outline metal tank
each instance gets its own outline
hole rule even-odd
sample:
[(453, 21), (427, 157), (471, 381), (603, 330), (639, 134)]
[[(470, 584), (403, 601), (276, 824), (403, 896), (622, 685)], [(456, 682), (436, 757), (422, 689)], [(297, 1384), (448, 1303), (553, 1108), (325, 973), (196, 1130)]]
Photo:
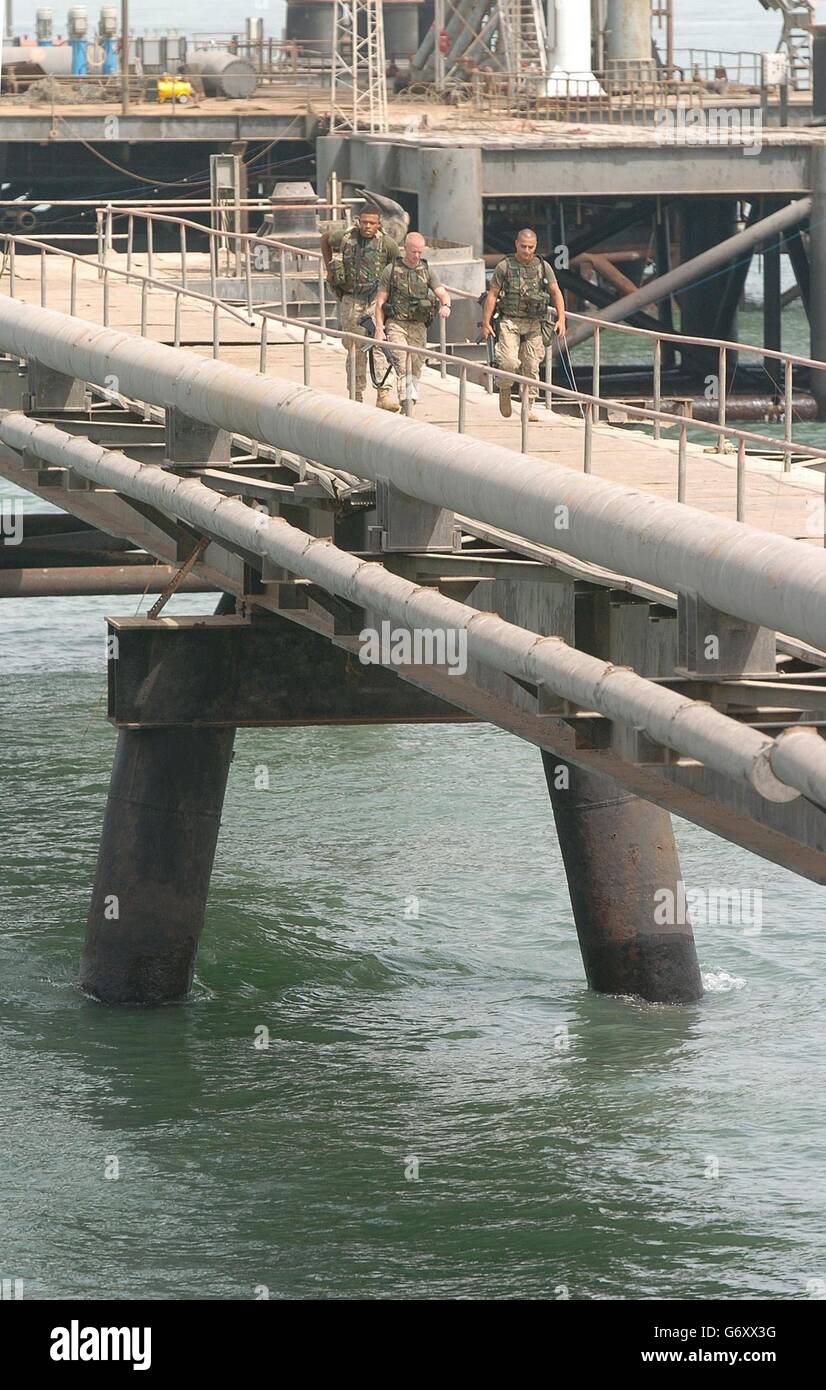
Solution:
[(11, 69), (20, 64), (38, 64), (47, 75), (62, 75), (72, 73), (72, 50), (68, 45), (54, 46), (48, 45), (37, 47), (24, 47), (20, 46), (4, 47), (2, 51), (2, 70)]
[(186, 72), (201, 77), (205, 97), (220, 97), (237, 100), (252, 97), (257, 89), (258, 77), (251, 63), (224, 50), (191, 50), (187, 56)]
[(325, 60), (329, 62), (332, 54), (334, 5), (328, 0), (302, 0), (302, 3), (288, 3), (285, 28), (285, 39), (308, 45), (308, 53), (304, 56), (316, 61)]
[(605, 54), (607, 73), (621, 77), (652, 78), (656, 70), (652, 54), (651, 11), (650, 0), (608, 0), (607, 13)]
[(388, 61), (393, 60), (407, 62), (417, 51), (419, 44), (419, 12), (421, 0), (410, 3), (405, 0), (394, 0), (393, 4), (385, 0), (383, 8), (386, 57)]

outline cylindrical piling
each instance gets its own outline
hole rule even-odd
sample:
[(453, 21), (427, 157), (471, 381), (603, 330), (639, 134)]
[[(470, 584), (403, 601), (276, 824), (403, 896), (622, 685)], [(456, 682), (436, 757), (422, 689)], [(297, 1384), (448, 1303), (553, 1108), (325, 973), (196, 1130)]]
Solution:
[(203, 927), (207, 897), (234, 737), (233, 728), (120, 729), (111, 778), (80, 978), (82, 989), (107, 1004), (156, 1004), (183, 997), (191, 987), (197, 943)]
[(655, 1003), (687, 1003), (701, 998), (703, 990), (691, 924), (685, 909), (685, 893), (669, 813), (624, 790), (613, 780), (582, 770), (549, 752), (541, 753), (569, 888), (588, 986), (597, 992), (638, 996)]
[[(811, 358), (826, 362), (826, 144), (813, 144), (810, 150), (810, 180), (812, 192), (812, 206), (810, 224), (810, 312)], [(826, 419), (826, 370), (811, 370), (811, 388), (817, 402), (820, 420)]]

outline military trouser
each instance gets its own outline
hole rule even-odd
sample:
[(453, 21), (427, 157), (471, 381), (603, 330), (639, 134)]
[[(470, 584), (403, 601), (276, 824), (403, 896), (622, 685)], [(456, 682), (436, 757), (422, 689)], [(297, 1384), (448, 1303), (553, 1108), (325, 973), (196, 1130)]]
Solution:
[[(367, 315), (374, 316), (375, 310), (375, 296), (371, 299), (364, 297), (344, 294), (340, 302), (340, 324), (342, 331), (355, 333), (366, 337), (366, 330), (360, 326), (359, 320)], [(367, 353), (358, 347), (354, 353), (355, 363), (355, 392), (359, 395), (363, 395), (367, 380)], [(347, 348), (349, 357), (349, 345), (345, 343)]]
[[(545, 348), (542, 337), (540, 320), (522, 317), (502, 317), (500, 323), (496, 354), (496, 365), (503, 370), (538, 380), (540, 365), (544, 360)], [(528, 387), (528, 398), (531, 402), (537, 399), (538, 389)]]
[[(427, 344), (427, 327), (426, 323), (398, 318), (394, 316), (386, 321), (386, 335), (388, 343), (424, 348)], [(408, 377), (412, 382), (412, 394), (414, 401), (418, 393), (418, 382), (425, 363), (425, 355), (397, 353), (399, 367), (398, 384), (399, 401), (403, 403), (406, 398), (406, 388)]]

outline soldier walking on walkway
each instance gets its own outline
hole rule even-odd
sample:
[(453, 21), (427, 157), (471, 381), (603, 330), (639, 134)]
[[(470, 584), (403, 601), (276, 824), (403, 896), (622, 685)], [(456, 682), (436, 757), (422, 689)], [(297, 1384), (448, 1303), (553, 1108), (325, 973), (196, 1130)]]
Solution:
[[(531, 229), (524, 229), (518, 233), (515, 244), (515, 254), (502, 259), (495, 268), (483, 308), (482, 331), (486, 339), (495, 333), (491, 320), (495, 310), (499, 311), (499, 328), (496, 352), (496, 367), (538, 380), (540, 365), (545, 358), (546, 345), (543, 335), (543, 323), (547, 325), (549, 308), (554, 307), (557, 313), (555, 332), (560, 338), (566, 333), (564, 299), (551, 266), (537, 255), (537, 236)], [(512, 383), (501, 383), (499, 389), (500, 413), (507, 418), (512, 414)], [(528, 400), (532, 407), (538, 393), (537, 388), (528, 388)], [(537, 419), (531, 411), (529, 419)]]
[[(450, 315), (450, 297), (436, 273), (424, 258), (425, 239), (420, 233), (407, 234), (402, 255), (384, 270), (380, 280), (375, 309), (376, 337), (389, 343), (425, 348), (427, 340), (427, 329), (437, 314), (444, 318)], [(418, 383), (424, 363), (424, 356), (419, 354), (399, 354), (398, 394), (404, 408), (410, 384), (410, 399), (405, 412), (412, 415), (417, 393)]]
[[(374, 303), (380, 277), (386, 266), (394, 261), (399, 253), (398, 244), (381, 229), (379, 210), (368, 205), (360, 213), (357, 226), (325, 233), (321, 239), (321, 251), (327, 270), (327, 282), (340, 300), (340, 326), (343, 331), (365, 336), (367, 332), (360, 322), (361, 318), (374, 316)], [(366, 384), (367, 354), (358, 349), (354, 355), (355, 381), (355, 400), (362, 401)], [(376, 404), (392, 410), (399, 408), (392, 402), (390, 391), (379, 391)]]

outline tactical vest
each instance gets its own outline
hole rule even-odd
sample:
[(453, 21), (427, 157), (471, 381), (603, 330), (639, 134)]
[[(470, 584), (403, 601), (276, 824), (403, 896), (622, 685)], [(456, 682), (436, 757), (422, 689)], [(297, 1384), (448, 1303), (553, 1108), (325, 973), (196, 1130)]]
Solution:
[(388, 301), (390, 316), (409, 321), (431, 324), (439, 307), (439, 300), (429, 283), (429, 266), (424, 259), (415, 267), (408, 267), (399, 257), (393, 264)]
[(390, 259), (385, 232), (379, 230), (373, 238), (367, 239), (362, 238), (357, 228), (350, 228), (342, 237), (340, 267), (334, 273), (334, 281), (340, 293), (372, 299), (377, 291), (379, 278)]
[(498, 300), (498, 308), (501, 316), (512, 317), (540, 318), (545, 315), (552, 302), (549, 286), (553, 283), (548, 274), (546, 263), (535, 256), (527, 266), (521, 264), (514, 255), (506, 259), (507, 269), (504, 284)]

